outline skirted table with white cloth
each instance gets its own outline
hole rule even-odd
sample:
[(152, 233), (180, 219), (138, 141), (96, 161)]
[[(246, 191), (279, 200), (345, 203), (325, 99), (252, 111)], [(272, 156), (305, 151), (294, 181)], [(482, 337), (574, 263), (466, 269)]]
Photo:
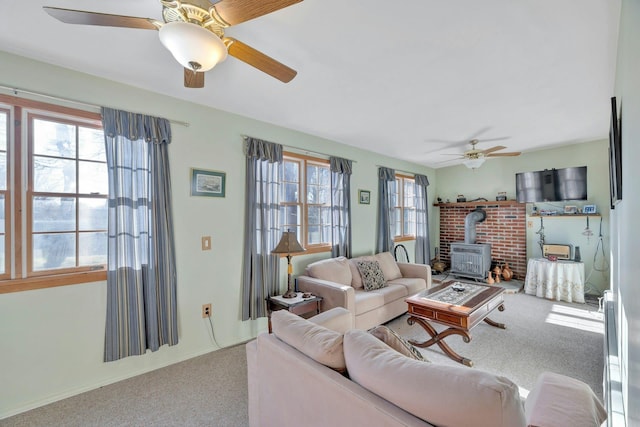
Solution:
[(584, 284), (585, 278), (584, 267), (584, 263), (571, 261), (550, 261), (544, 258), (531, 258), (528, 262), (527, 271), (524, 288), (525, 293), (539, 297), (561, 301), (581, 303), (585, 303), (584, 294)]

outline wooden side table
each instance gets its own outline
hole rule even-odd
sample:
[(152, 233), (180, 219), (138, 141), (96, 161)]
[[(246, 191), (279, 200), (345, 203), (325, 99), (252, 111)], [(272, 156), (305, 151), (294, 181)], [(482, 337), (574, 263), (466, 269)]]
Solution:
[(303, 298), (303, 292), (297, 292), (297, 296), (294, 298), (285, 298), (281, 295), (268, 297), (267, 300), (268, 328), (269, 333), (272, 333), (271, 318), (271, 312), (284, 309), (290, 312), (298, 315), (319, 314), (321, 310), (321, 303), (323, 298), (315, 295), (308, 298)]

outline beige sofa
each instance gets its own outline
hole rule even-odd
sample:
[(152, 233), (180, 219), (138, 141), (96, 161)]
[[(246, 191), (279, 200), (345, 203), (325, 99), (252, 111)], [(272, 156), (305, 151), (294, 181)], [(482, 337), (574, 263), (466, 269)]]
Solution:
[(517, 386), (506, 378), (463, 366), (453, 366), (414, 360), (398, 352), (367, 332), (351, 328), (352, 314), (343, 308), (335, 308), (307, 320), (283, 310), (272, 314), (273, 334), (262, 333), (246, 345), (249, 389), (249, 419), (251, 427), (324, 426), (382, 426), (517, 427), (532, 426), (555, 427), (597, 427), (605, 420), (606, 413), (589, 387), (581, 382), (558, 374), (546, 373), (542, 375), (524, 403), (520, 400)]
[[(303, 292), (310, 292), (319, 296), (323, 297), (322, 311), (337, 307), (343, 307), (352, 313), (355, 328), (366, 329), (382, 324), (408, 311), (405, 298), (431, 287), (432, 282), (430, 266), (422, 264), (398, 263), (388, 251), (371, 256), (366, 256), (350, 259), (343, 257), (331, 258), (315, 262), (307, 266), (304, 275), (298, 276), (297, 281), (297, 288)], [(364, 289), (363, 279), (357, 265), (357, 261), (377, 261), (383, 274), (386, 284), (383, 288), (368, 291)]]

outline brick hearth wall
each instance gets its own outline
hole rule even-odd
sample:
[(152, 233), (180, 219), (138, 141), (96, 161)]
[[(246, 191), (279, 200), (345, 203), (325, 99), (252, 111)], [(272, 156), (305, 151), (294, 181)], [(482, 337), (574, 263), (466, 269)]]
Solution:
[(500, 265), (507, 263), (514, 273), (514, 279), (524, 280), (526, 273), (527, 262), (526, 253), (526, 204), (509, 203), (501, 204), (475, 205), (471, 203), (459, 204), (440, 204), (440, 257), (450, 268), (450, 243), (464, 242), (465, 232), (465, 217), (477, 207), (484, 209), (487, 214), (486, 221), (476, 224), (476, 243), (491, 243), (492, 265), (496, 263)]

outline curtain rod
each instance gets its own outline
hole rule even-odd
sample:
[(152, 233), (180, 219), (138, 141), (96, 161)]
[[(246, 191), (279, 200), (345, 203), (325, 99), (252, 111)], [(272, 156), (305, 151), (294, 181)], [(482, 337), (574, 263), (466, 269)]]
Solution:
[[(54, 100), (73, 103), (79, 105), (90, 108), (100, 110), (101, 106), (95, 104), (87, 103), (68, 98), (65, 98), (44, 93), (27, 90), (15, 87), (12, 87), (0, 84), (0, 89), (8, 90), (9, 91), (16, 95), (20, 92), (25, 94), (37, 96)], [(171, 123), (187, 127), (191, 126), (189, 122), (180, 121), (171, 119), (168, 119)]]
[[(340, 157), (335, 155), (330, 154), (322, 153), (310, 150), (292, 146), (281, 144), (284, 148), (291, 150), (296, 150), (302, 154), (321, 156), (332, 157)], [(254, 138), (250, 136), (246, 135), (242, 135), (243, 138)], [(357, 161), (355, 160), (347, 159), (345, 160), (349, 160), (353, 163), (357, 163)], [(261, 138), (255, 138), (256, 139), (263, 139)]]
[(399, 169), (391, 168), (386, 166), (380, 165), (376, 165), (376, 167), (383, 167), (389, 169), (393, 169), (395, 173), (396, 172), (405, 173), (415, 175), (425, 175), (421, 173), (408, 171)]

